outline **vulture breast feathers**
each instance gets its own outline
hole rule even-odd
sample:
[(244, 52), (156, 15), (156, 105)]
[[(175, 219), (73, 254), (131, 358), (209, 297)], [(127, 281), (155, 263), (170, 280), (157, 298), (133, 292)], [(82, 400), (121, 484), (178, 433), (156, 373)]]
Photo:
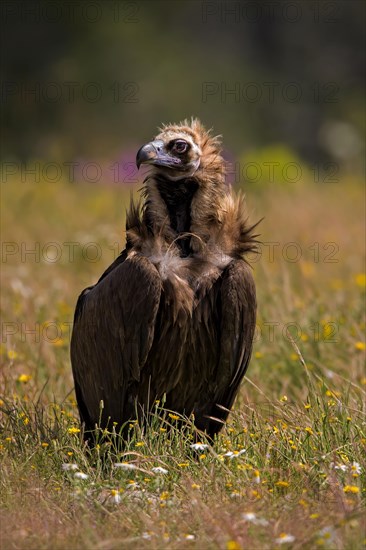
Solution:
[(256, 297), (253, 276), (244, 255), (256, 248), (255, 236), (247, 221), (243, 196), (234, 196), (224, 179), (224, 161), (220, 153), (220, 140), (205, 130), (197, 119), (177, 125), (165, 125), (152, 141), (140, 148), (137, 154), (137, 166), (148, 165), (149, 171), (144, 183), (141, 202), (137, 205), (131, 203), (126, 220), (126, 248), (94, 285), (82, 291), (76, 306), (71, 345), (71, 356), (77, 401), (81, 419), (86, 431), (94, 430), (96, 425), (111, 426), (114, 421), (120, 428), (130, 420), (144, 415), (153, 408), (156, 400), (165, 399), (165, 407), (187, 416), (194, 414), (196, 427), (212, 437), (220, 430), (232, 405), (250, 360), (256, 315)]

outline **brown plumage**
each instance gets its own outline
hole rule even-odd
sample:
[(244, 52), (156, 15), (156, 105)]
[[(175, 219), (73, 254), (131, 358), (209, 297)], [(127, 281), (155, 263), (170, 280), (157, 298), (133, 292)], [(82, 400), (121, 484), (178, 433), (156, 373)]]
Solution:
[(71, 345), (71, 358), (80, 417), (87, 431), (93, 430), (100, 420), (103, 427), (116, 422), (119, 426), (152, 408), (156, 400), (165, 398), (165, 407), (186, 415), (194, 414), (196, 426), (212, 437), (220, 430), (231, 408), (250, 359), (256, 314), (255, 288), (251, 270), (245, 259), (245, 253), (255, 250), (256, 242), (252, 227), (248, 225), (242, 195), (235, 197), (224, 181), (224, 161), (220, 153), (220, 140), (205, 130), (198, 120), (164, 126), (153, 140), (137, 152), (137, 165), (148, 164), (151, 168), (144, 182), (143, 202), (137, 205), (131, 202), (126, 224), (127, 237), (126, 248), (106, 271), (95, 285), (84, 290), (77, 303)]

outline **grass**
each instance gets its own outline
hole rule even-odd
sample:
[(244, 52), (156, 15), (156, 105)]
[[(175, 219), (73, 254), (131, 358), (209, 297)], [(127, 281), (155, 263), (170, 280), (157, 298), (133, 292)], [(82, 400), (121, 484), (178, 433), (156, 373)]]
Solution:
[[(1, 467), (1, 542), (4, 549), (88, 548), (111, 549), (135, 547), (156, 549), (205, 548), (236, 550), (243, 548), (360, 548), (364, 544), (365, 458), (365, 322), (364, 313), (365, 281), (362, 236), (363, 197), (360, 184), (345, 178), (339, 184), (314, 186), (310, 183), (287, 189), (277, 185), (248, 190), (248, 205), (252, 220), (265, 216), (261, 226), (262, 254), (253, 264), (258, 292), (258, 324), (252, 362), (229, 421), (212, 447), (194, 428), (190, 419), (181, 419), (157, 403), (150, 430), (143, 432), (134, 422), (129, 425), (129, 441), (123, 449), (118, 435), (101, 433), (98, 447), (92, 451), (85, 450), (78, 420), (69, 359), (69, 340), (74, 304), (81, 289), (93, 283), (123, 245), (124, 208), (130, 192), (114, 187), (38, 184), (9, 181), (2, 190), (3, 208), (2, 310)], [(198, 440), (203, 446), (197, 449), (190, 447)]]

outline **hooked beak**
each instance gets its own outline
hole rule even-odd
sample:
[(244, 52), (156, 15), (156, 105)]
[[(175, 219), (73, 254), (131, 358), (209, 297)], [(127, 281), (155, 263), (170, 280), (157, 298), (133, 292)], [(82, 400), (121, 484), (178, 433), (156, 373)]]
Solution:
[(171, 168), (179, 168), (181, 164), (181, 160), (168, 154), (165, 149), (164, 142), (161, 140), (155, 140), (141, 147), (137, 153), (136, 158), (136, 164), (138, 169), (141, 164), (149, 164), (161, 166), (165, 166)]

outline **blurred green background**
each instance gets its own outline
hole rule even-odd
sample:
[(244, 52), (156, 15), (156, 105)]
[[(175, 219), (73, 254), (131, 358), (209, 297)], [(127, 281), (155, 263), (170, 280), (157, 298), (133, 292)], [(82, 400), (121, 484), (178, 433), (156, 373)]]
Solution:
[[(4, 130), (1, 151), (3, 161), (32, 164), (36, 161), (62, 163), (63, 177), (69, 173), (63, 163), (78, 163), (75, 179), (81, 179), (80, 164), (94, 162), (104, 167), (100, 175), (91, 168), (86, 180), (135, 183), (136, 179), (130, 168), (136, 149), (153, 136), (157, 126), (164, 122), (175, 122), (193, 115), (224, 136), (227, 159), (257, 159), (262, 156), (273, 162), (278, 158), (304, 162), (312, 169), (327, 169), (328, 162), (354, 172), (362, 170), (364, 150), (363, 139), (364, 129), (365, 1), (226, 1), (89, 1), (73, 2), (29, 0), (25, 2), (2, 2), (2, 119)], [(122, 166), (122, 177), (116, 177), (113, 166)]]

